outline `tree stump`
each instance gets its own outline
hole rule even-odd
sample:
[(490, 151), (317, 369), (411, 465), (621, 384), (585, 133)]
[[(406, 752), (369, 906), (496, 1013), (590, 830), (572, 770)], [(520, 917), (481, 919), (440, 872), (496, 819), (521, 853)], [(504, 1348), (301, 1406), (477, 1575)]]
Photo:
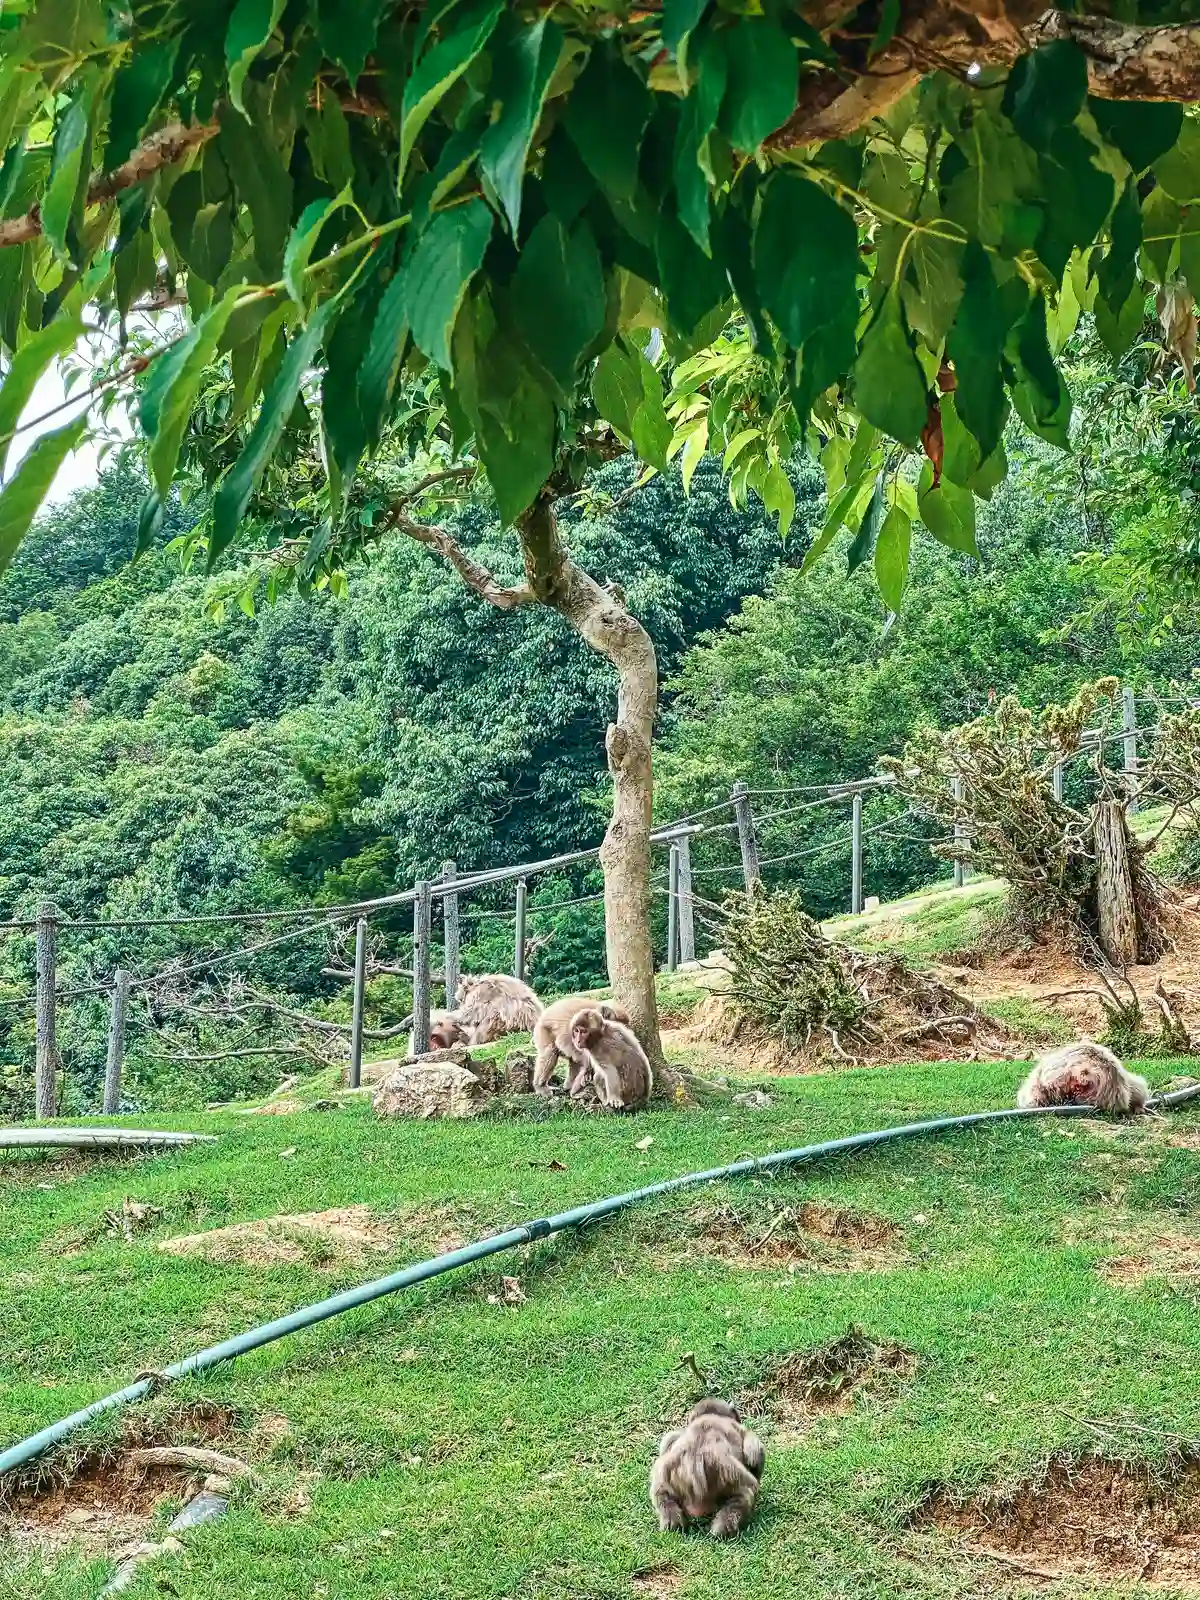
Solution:
[(1102, 800), (1093, 807), (1093, 825), (1097, 868), (1096, 887), (1098, 938), (1103, 953), (1116, 968), (1124, 969), (1136, 963), (1138, 956), (1137, 912), (1130, 858), (1130, 842), (1124, 807), (1120, 801)]

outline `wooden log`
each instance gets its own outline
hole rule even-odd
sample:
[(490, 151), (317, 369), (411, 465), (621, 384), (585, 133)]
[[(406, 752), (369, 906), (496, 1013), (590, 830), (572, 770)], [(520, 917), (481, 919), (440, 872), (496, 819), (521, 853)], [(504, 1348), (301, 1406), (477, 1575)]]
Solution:
[(414, 961), (413, 1020), (410, 1051), (416, 1056), (428, 1052), (430, 1039), (430, 934), (431, 894), (429, 880), (421, 880), (415, 884), (413, 915), (413, 951)]
[[(447, 890), (442, 897), (444, 940), (444, 975), (445, 1003), (448, 1008), (454, 1006), (461, 973), (460, 954), (459, 898), (457, 892)], [(456, 878), (456, 863), (451, 859), (443, 863), (442, 873), (443, 883), (452, 884)]]
[(670, 845), (669, 860), (668, 887), (668, 916), (666, 962), (666, 970), (672, 972), (676, 970), (678, 959), (679, 858), (677, 846), (674, 842)]
[(738, 780), (733, 786), (731, 798), (735, 813), (746, 890), (750, 894), (762, 885), (754, 821), (746, 785), (743, 780)]
[(851, 872), (851, 913), (857, 915), (863, 911), (863, 844), (862, 793), (856, 790), (852, 798), (852, 824), (851, 839), (852, 849)]
[(676, 841), (678, 856), (678, 951), (680, 963), (685, 964), (695, 961), (695, 940), (692, 872), (690, 857), (690, 841), (686, 833)]
[(349, 1087), (356, 1087), (360, 1085), (364, 1031), (365, 993), (368, 949), (369, 926), (366, 917), (359, 917), (356, 926), (355, 961), (353, 982), (352, 1019), (348, 1079)]
[(115, 1115), (120, 1103), (122, 1073), (125, 1048), (127, 1011), (130, 986), (130, 975), (119, 967), (115, 972), (111, 1000), (106, 1069), (102, 1108), (104, 1115)]
[(61, 1147), (88, 1149), (186, 1146), (198, 1142), (216, 1142), (217, 1136), (182, 1132), (150, 1131), (108, 1127), (90, 1128), (52, 1128), (9, 1127), (0, 1129), (0, 1148), (42, 1148)]
[(513, 976), (522, 983), (525, 978), (526, 956), (526, 927), (528, 886), (526, 879), (522, 878), (517, 882), (515, 914)]
[(1106, 958), (1116, 967), (1123, 970), (1136, 963), (1138, 951), (1137, 917), (1130, 857), (1130, 845), (1124, 805), (1120, 801), (1102, 800), (1095, 804), (1092, 814), (1097, 867), (1096, 896), (1099, 944)]
[(58, 1067), (58, 1055), (56, 1043), (56, 939), (58, 912), (53, 902), (47, 900), (40, 903), (36, 925), (36, 1114), (39, 1121), (53, 1118), (57, 1111), (56, 1078)]

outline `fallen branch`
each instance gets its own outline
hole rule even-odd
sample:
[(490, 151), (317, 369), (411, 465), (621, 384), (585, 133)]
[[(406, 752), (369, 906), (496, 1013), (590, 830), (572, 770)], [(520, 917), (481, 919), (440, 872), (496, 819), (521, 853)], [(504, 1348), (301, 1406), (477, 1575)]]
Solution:
[(178, 1467), (193, 1468), (232, 1477), (254, 1477), (253, 1469), (244, 1461), (207, 1448), (193, 1446), (179, 1445), (135, 1448), (129, 1451), (127, 1458), (135, 1467), (148, 1468)]

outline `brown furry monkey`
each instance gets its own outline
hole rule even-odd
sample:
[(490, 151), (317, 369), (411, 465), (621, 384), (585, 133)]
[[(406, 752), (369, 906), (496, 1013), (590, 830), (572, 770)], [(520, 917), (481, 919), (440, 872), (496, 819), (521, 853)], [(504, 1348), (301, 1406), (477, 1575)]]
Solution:
[(458, 988), (454, 1016), (459, 1026), (466, 1031), (469, 1043), (480, 1045), (492, 1042), (509, 1033), (525, 1032), (533, 1029), (542, 1011), (541, 1003), (532, 988), (520, 980), (506, 975), (486, 974), (462, 979)]
[(586, 1081), (592, 1082), (602, 1106), (612, 1110), (631, 1110), (644, 1108), (653, 1090), (653, 1077), (649, 1061), (631, 1028), (624, 1024), (606, 1019), (599, 1009), (593, 1007), (578, 1012), (571, 1022), (571, 1041), (577, 1054), (585, 1055), (590, 1072), (585, 1071), (574, 1087), (576, 1094)]
[(613, 1001), (597, 1001), (585, 994), (567, 996), (554, 1001), (544, 1008), (533, 1030), (533, 1041), (537, 1054), (534, 1072), (534, 1091), (544, 1094), (553, 1092), (552, 1079), (560, 1057), (567, 1062), (565, 1089), (569, 1095), (589, 1076), (587, 1055), (573, 1044), (571, 1030), (574, 1019), (580, 1012), (594, 1006), (606, 1020), (627, 1024), (631, 1021), (625, 1009)]
[(1017, 1103), (1020, 1108), (1036, 1108), (1070, 1104), (1094, 1106), (1099, 1111), (1127, 1114), (1144, 1110), (1150, 1094), (1149, 1086), (1144, 1078), (1127, 1070), (1110, 1049), (1084, 1038), (1041, 1057), (1019, 1089)]
[(763, 1442), (742, 1423), (736, 1408), (717, 1398), (705, 1398), (691, 1409), (683, 1429), (664, 1434), (650, 1478), (650, 1498), (657, 1511), (661, 1530), (683, 1531), (690, 1521), (711, 1518), (709, 1533), (716, 1538), (727, 1538), (741, 1531), (753, 1512), (765, 1463)]
[(468, 1042), (468, 1033), (461, 1025), (455, 1012), (447, 1010), (433, 1010), (430, 1014), (430, 1050), (447, 1049), (459, 1044)]

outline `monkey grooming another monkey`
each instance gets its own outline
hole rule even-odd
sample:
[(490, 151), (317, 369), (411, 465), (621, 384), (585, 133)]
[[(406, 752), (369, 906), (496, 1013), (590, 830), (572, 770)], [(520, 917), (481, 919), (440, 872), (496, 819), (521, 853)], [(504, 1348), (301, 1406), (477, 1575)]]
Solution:
[(497, 974), (487, 974), (474, 977), (464, 977), (458, 987), (454, 1017), (457, 1023), (467, 1034), (467, 1042), (478, 1045), (489, 1043), (509, 1033), (532, 1031), (543, 1008), (532, 988), (517, 978)]
[(560, 1057), (567, 1062), (565, 1091), (571, 1095), (589, 1076), (587, 1055), (576, 1047), (572, 1039), (572, 1023), (577, 1015), (590, 1007), (599, 1011), (604, 1019), (629, 1025), (630, 1017), (623, 1007), (612, 1001), (597, 1002), (586, 994), (567, 996), (554, 1001), (544, 1008), (533, 1030), (533, 1042), (537, 1053), (534, 1071), (534, 1091), (542, 1094), (553, 1093), (552, 1078)]
[[(590, 1079), (603, 1106), (611, 1110), (634, 1110), (643, 1108), (649, 1100), (654, 1084), (649, 1061), (631, 1028), (624, 1024), (606, 1019), (599, 1009), (593, 1007), (578, 1012), (571, 1022), (571, 1040), (576, 1052), (584, 1056), (591, 1070)], [(576, 1094), (588, 1079), (587, 1068), (572, 1092)]]
[(1017, 1103), (1019, 1108), (1038, 1108), (1062, 1105), (1088, 1105), (1104, 1112), (1114, 1112), (1123, 1115), (1144, 1110), (1150, 1094), (1149, 1086), (1144, 1078), (1127, 1070), (1110, 1049), (1084, 1038), (1040, 1058), (1019, 1089)]
[(650, 1498), (658, 1513), (661, 1530), (684, 1531), (690, 1521), (711, 1518), (709, 1532), (713, 1538), (727, 1538), (741, 1531), (753, 1512), (765, 1463), (762, 1440), (742, 1424), (736, 1408), (719, 1399), (706, 1397), (692, 1408), (683, 1428), (663, 1435), (650, 1480)]

